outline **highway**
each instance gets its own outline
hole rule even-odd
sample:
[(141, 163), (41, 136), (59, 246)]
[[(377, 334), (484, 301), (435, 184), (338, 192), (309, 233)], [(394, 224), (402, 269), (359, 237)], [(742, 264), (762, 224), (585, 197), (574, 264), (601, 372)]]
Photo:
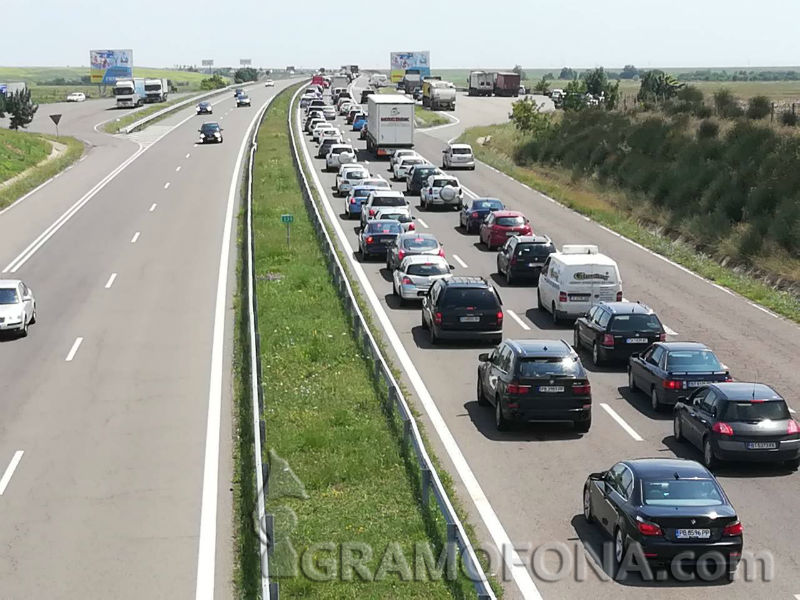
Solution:
[[(420, 308), (400, 305), (391, 295), (391, 277), (382, 261), (361, 264), (355, 256), (357, 222), (342, 218), (344, 200), (331, 195), (335, 174), (322, 172), (323, 160), (310, 159), (334, 224), (357, 276), (363, 270), (367, 296), (376, 298), (373, 308), (400, 363), (436, 452), (450, 471), (482, 545), (491, 549), (506, 537), (514, 544), (521, 559), (531, 565), (531, 549), (547, 544), (565, 544), (583, 557), (601, 556), (604, 537), (581, 516), (581, 492), (587, 473), (606, 469), (620, 459), (649, 456), (677, 456), (700, 460), (699, 453), (672, 440), (671, 412), (653, 414), (646, 397), (629, 393), (624, 366), (597, 369), (583, 356), (592, 383), (594, 424), (587, 436), (574, 433), (570, 427), (536, 426), (501, 434), (495, 430), (492, 411), (478, 406), (475, 396), (477, 357), (486, 347), (444, 344), (433, 349), (420, 325)], [(509, 208), (523, 211), (531, 220), (536, 233), (548, 234), (559, 247), (565, 243), (592, 243), (619, 262), (625, 298), (650, 304), (673, 333), (668, 339), (703, 341), (715, 350), (736, 379), (769, 382), (798, 408), (793, 392), (800, 387), (800, 374), (795, 366), (800, 347), (798, 327), (640, 247), (481, 163), (474, 171), (456, 173), (469, 195), (499, 197)], [(672, 600), (696, 598), (794, 598), (800, 591), (796, 542), (788, 524), (800, 492), (799, 475), (777, 466), (727, 466), (718, 474), (744, 525), (745, 551), (770, 553), (775, 563), (772, 581), (720, 583), (626, 580), (622, 582), (603, 580), (589, 567), (583, 582), (573, 574), (547, 582), (541, 572), (504, 578), (508, 598), (640, 598), (644, 595)], [(554, 327), (549, 316), (536, 310), (535, 286), (508, 286), (496, 276), (495, 255), (479, 245), (477, 235), (465, 235), (459, 228), (455, 211), (419, 212), (417, 198), (410, 198), (418, 229), (438, 236), (457, 274), (481, 275), (495, 282), (507, 314), (503, 333), (509, 338), (572, 339), (571, 325)], [(445, 142), (469, 124), (505, 121), (510, 103), (505, 99), (460, 97), (454, 114), (460, 122), (429, 131), (417, 130), (414, 149), (439, 166)], [(389, 179), (386, 162), (375, 162), (355, 133), (339, 117), (337, 121), (358, 150), (360, 161), (369, 161), (370, 170)], [(558, 570), (558, 558), (549, 553), (545, 562), (553, 573)], [(357, 95), (367, 82), (362, 77), (355, 82)], [(312, 156), (316, 145), (303, 136)], [(392, 183), (392, 188), (405, 191), (405, 184)]]
[[(86, 159), (0, 216), (0, 277), (22, 277), (37, 294), (38, 318), (27, 338), (0, 340), (0, 512), (0, 576), (3, 600), (30, 598), (232, 598), (233, 557), (231, 380), (232, 330), (238, 176), (244, 138), (261, 105), (290, 82), (278, 82), (275, 88), (250, 87), (253, 108), (236, 109), (232, 92), (213, 98), (214, 116), (195, 116), (192, 105), (140, 133), (118, 137), (96, 132), (94, 126), (109, 117), (100, 101), (65, 107), (62, 131), (92, 143)], [(224, 144), (197, 146), (199, 123), (217, 119), (224, 130)], [(39, 121), (52, 106), (40, 108)]]

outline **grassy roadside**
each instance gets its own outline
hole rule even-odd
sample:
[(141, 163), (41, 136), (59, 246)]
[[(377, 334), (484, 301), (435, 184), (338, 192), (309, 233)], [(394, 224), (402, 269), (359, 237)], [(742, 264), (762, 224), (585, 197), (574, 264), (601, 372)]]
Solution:
[[(40, 135), (36, 137), (54, 141), (67, 146), (66, 151), (57, 158), (32, 169), (26, 175), (15, 181), (10, 185), (0, 188), (0, 209), (4, 208), (71, 165), (80, 158), (84, 150), (84, 144), (75, 138), (62, 136), (58, 138), (47, 135)], [(48, 153), (50, 145), (47, 143)]]
[[(437, 513), (421, 509), (416, 476), (411, 475), (417, 464), (403, 452), (395, 431), (397, 424), (380, 408), (386, 393), (375, 383), (369, 365), (353, 337), (349, 316), (345, 313), (329, 275), (298, 187), (288, 145), (286, 119), (291, 91), (278, 96), (259, 133), (254, 185), (255, 199), (256, 261), (267, 430), (267, 446), (273, 453), (268, 510), (276, 515), (276, 537), (279, 541), (272, 563), (273, 573), (286, 575), (292, 548), (305, 563), (295, 576), (278, 577), (283, 595), (323, 598), (429, 598), (474, 597), (471, 584), (462, 578), (449, 582), (415, 570), (415, 544), (430, 545), (434, 558), (440, 554), (442, 525)], [(366, 578), (339, 568), (336, 548), (345, 549), (371, 547), (373, 556), (364, 559)], [(402, 552), (414, 573), (407, 582), (395, 570), (378, 577), (380, 565), (387, 566), (387, 549)], [(292, 246), (288, 248), (280, 214), (293, 213)], [(288, 485), (285, 476), (275, 481), (275, 474), (294, 473)], [(308, 569), (312, 558), (318, 569)], [(329, 550), (318, 544), (332, 544)]]
[[(730, 289), (755, 302), (787, 318), (800, 322), (800, 299), (787, 292), (777, 290), (757, 278), (722, 265), (712, 258), (697, 251), (695, 247), (687, 242), (670, 239), (647, 227), (637, 220), (634, 213), (624, 209), (627, 203), (622, 192), (590, 181), (575, 180), (567, 170), (549, 166), (532, 165), (523, 167), (515, 163), (511, 157), (513, 150), (513, 125), (503, 125), (469, 128), (457, 141), (471, 144), (477, 157), (482, 161), (541, 192), (547, 194), (561, 203), (712, 281)], [(477, 144), (477, 138), (493, 136), (488, 145)]]
[(0, 129), (0, 184), (6, 181), (47, 158), (51, 151), (51, 145), (39, 135), (23, 131)]
[(426, 128), (441, 125), (448, 124), (452, 121), (434, 111), (428, 110), (418, 105), (415, 108), (415, 118), (417, 126), (421, 128)]

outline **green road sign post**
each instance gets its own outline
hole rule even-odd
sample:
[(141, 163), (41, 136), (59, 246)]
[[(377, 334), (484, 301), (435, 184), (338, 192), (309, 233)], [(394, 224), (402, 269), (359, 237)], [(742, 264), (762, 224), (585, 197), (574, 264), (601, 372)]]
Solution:
[(293, 214), (281, 214), (281, 222), (286, 224), (287, 240), (287, 246), (290, 246), (290, 237), (291, 225), (293, 221)]

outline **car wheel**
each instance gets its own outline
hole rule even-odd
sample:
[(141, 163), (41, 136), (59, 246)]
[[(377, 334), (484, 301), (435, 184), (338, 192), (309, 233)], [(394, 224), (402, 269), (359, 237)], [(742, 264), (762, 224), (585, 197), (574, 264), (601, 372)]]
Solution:
[(386, 264), (386, 269), (391, 271), (391, 263), (389, 258), (387, 255)]
[(601, 356), (599, 346), (595, 341), (592, 346), (592, 362), (594, 366), (599, 366), (603, 363)]
[(660, 412), (663, 406), (658, 397), (657, 391), (654, 386), (651, 390), (651, 408), (656, 412)]
[(703, 462), (706, 467), (710, 470), (712, 470), (718, 466), (718, 460), (714, 454), (713, 449), (711, 445), (710, 440), (706, 437), (703, 442)]
[(436, 335), (435, 328), (432, 324), (429, 328), (430, 338), (430, 343), (434, 346), (438, 344), (438, 336)]
[(793, 459), (785, 461), (785, 464), (789, 469), (794, 470), (798, 470), (799, 467), (800, 469), (800, 458), (795, 458), (797, 459)]
[(490, 404), (483, 393), (481, 384), (480, 379), (480, 375), (478, 375), (477, 384), (477, 388), (476, 393), (479, 406), (489, 406)]
[(397, 297), (398, 296), (399, 296), (395, 283), (393, 281), (392, 292), (393, 296)]
[(638, 391), (638, 389), (635, 382), (635, 378), (632, 371), (632, 369), (629, 365), (628, 370), (628, 386), (630, 391), (634, 393)]
[(553, 325), (558, 326), (560, 321), (559, 317), (558, 317), (556, 308), (554, 303), (553, 302), (551, 306), (552, 314), (552, 319)]
[(497, 431), (507, 431), (509, 428), (509, 422), (503, 414), (501, 406), (501, 402), (499, 398), (495, 398), (495, 423)]
[(573, 347), (577, 353), (580, 351), (580, 340), (579, 333), (577, 327), (574, 329), (573, 342)]
[(34, 324), (36, 323), (36, 319), (37, 313), (36, 315), (36, 310), (35, 307), (31, 318), (29, 324)]
[(537, 306), (538, 310), (543, 311), (544, 309), (543, 304), (541, 298), (540, 289), (539, 291), (537, 287)]
[(426, 321), (424, 316), (424, 312), (422, 312), (421, 317), (421, 326), (423, 329), (427, 329), (428, 327), (428, 325)]
[(583, 495), (583, 515), (585, 519), (588, 523), (594, 523), (594, 517), (592, 512), (591, 501), (591, 495), (589, 486), (585, 484)]
[(682, 436), (681, 423), (680, 418), (678, 414), (675, 414), (673, 421), (673, 436), (676, 441), (682, 441)]
[(359, 249), (360, 258), (361, 262), (366, 262), (366, 254), (363, 248), (363, 247), (360, 246)]
[(615, 571), (618, 570), (622, 563), (625, 556), (625, 547), (624, 536), (620, 528), (616, 527), (614, 535), (614, 553)]
[(586, 433), (590, 430), (591, 426), (591, 418), (585, 421), (578, 421), (574, 422), (574, 427), (576, 432), (581, 433)]

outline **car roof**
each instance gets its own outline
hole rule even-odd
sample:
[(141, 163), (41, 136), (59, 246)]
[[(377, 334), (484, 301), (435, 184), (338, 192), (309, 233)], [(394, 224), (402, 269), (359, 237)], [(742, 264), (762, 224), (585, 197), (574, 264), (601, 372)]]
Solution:
[(0, 288), (7, 288), (14, 287), (18, 286), (22, 281), (18, 279), (0, 279)]
[(407, 239), (413, 238), (415, 239), (419, 238), (428, 239), (435, 241), (438, 243), (438, 239), (432, 234), (419, 232), (415, 231), (410, 231), (401, 235), (402, 238)]
[(630, 459), (621, 461), (629, 467), (639, 478), (667, 478), (674, 479), (677, 473), (678, 478), (695, 478), (712, 479), (713, 477), (707, 469), (696, 461), (686, 459), (668, 458), (640, 458), (636, 459)]
[(470, 149), (471, 151), (471, 147), (469, 144), (455, 143), (454, 143), (449, 145), (451, 149)]
[(573, 355), (575, 351), (563, 340), (541, 339), (533, 339), (515, 340), (504, 340), (519, 354), (529, 356), (533, 355), (540, 356), (552, 356), (556, 357)]
[(472, 199), (471, 203), (474, 204), (475, 202), (484, 201), (494, 201), (502, 203), (500, 199), (492, 197), (479, 197)]
[(347, 148), (351, 148), (352, 150), (352, 145), (350, 144), (339, 143), (335, 143), (334, 145), (333, 143), (333, 148), (340, 147)]
[(552, 257), (556, 257), (558, 261), (567, 266), (580, 266), (588, 264), (606, 266), (616, 266), (616, 262), (606, 255), (598, 253), (586, 254), (565, 254), (559, 251), (558, 251), (550, 256)]
[(698, 350), (710, 350), (710, 348), (704, 344), (699, 342), (683, 341), (674, 341), (670, 342), (658, 342), (659, 345), (664, 347), (668, 352), (673, 351)]
[(465, 287), (488, 288), (492, 288), (485, 278), (477, 276), (456, 276), (443, 281), (445, 284), (451, 287)]
[[(519, 244), (531, 244), (529, 243), (538, 244), (552, 244), (552, 240), (548, 236), (544, 235), (534, 235), (532, 236), (513, 236), (517, 238)], [(498, 210), (494, 213), (497, 214)]]
[(599, 304), (608, 308), (613, 314), (654, 314), (654, 311), (647, 305), (637, 302), (627, 302), (624, 301), (620, 302), (601, 302)]
[(422, 255), (412, 254), (404, 257), (401, 263), (411, 264), (416, 263), (434, 263), (447, 264), (447, 260), (445, 258), (438, 255)]
[(204, 122), (201, 126), (201, 127), (212, 126), (219, 126), (219, 123), (217, 122)]
[(404, 194), (398, 190), (384, 189), (379, 189), (375, 190), (376, 195), (384, 196), (399, 197), (404, 198)]
[(729, 400), (739, 401), (756, 399), (762, 401), (782, 401), (783, 399), (776, 391), (766, 384), (750, 382), (721, 382), (710, 385), (714, 388)]
[(522, 212), (513, 210), (499, 210), (492, 213), (495, 218), (506, 217), (515, 217), (517, 216), (522, 217), (526, 216)]
[(384, 224), (393, 224), (397, 225), (398, 223), (399, 222), (393, 219), (373, 219), (369, 221), (368, 220), (367, 226), (379, 224), (377, 225)]

